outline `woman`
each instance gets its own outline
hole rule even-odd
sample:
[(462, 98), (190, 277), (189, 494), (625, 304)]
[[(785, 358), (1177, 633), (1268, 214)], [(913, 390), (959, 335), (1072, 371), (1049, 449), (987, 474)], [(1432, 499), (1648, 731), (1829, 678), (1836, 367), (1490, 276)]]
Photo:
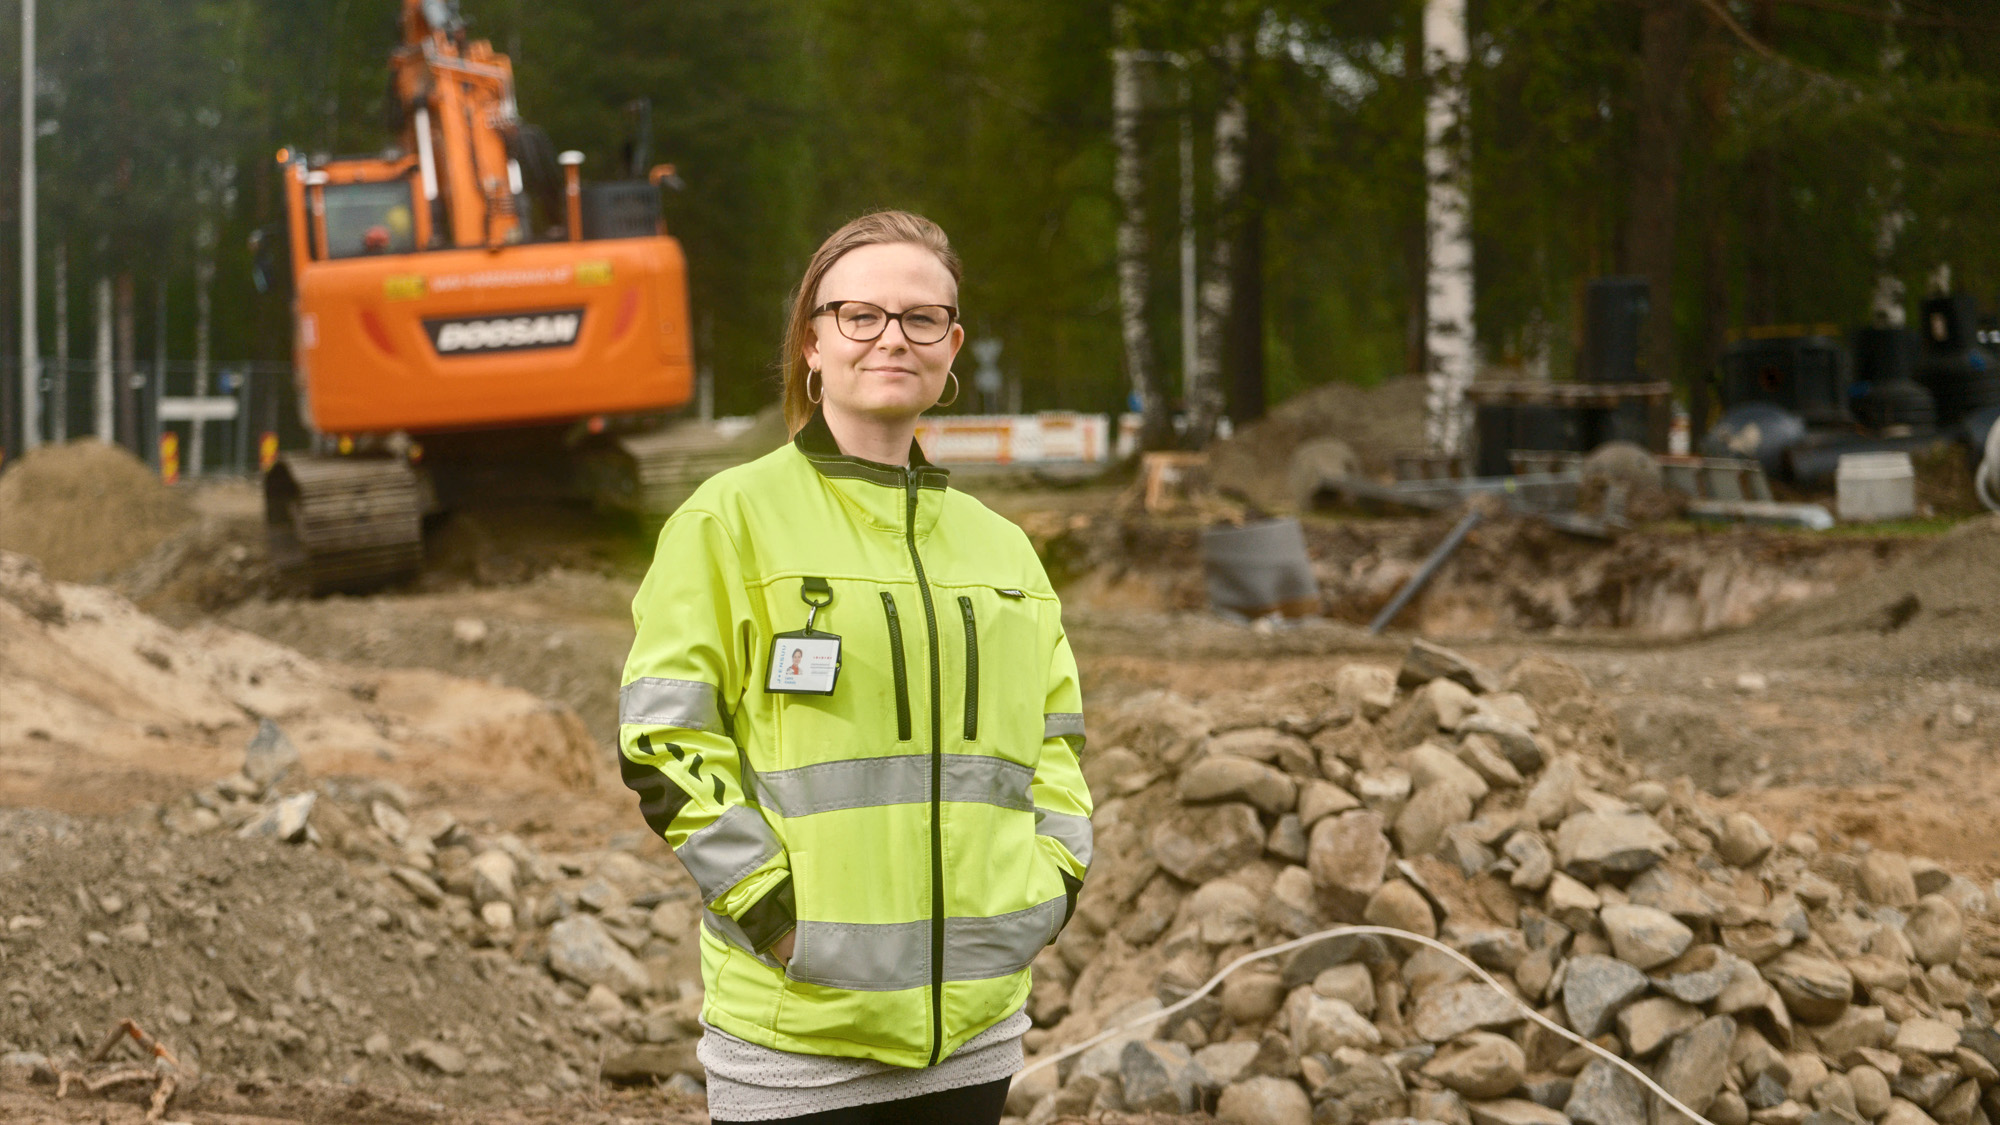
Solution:
[[(784, 403), (792, 444), (710, 479), (669, 519), (633, 608), (638, 633), (620, 689), (621, 767), (648, 823), (672, 846), (702, 892), (703, 1060), (716, 1121), (996, 1122), (1021, 1054), (1030, 961), (1067, 923), (1091, 856), (1090, 799), (1077, 765), (1083, 726), (1076, 671), (1047, 577), (1022, 531), (948, 485), (947, 471), (928, 464), (913, 438), (918, 417), (941, 398), (965, 332), (956, 319), (959, 263), (940, 228), (915, 214), (883, 211), (846, 224), (816, 252), (795, 295), (784, 357)], [(784, 665), (793, 648), (809, 654), (797, 675)]]

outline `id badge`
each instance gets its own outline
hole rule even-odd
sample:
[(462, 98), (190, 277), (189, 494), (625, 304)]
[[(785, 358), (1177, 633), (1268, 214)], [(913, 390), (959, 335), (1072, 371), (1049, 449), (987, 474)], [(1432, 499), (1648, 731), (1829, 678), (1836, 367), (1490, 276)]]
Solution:
[(774, 636), (767, 690), (773, 693), (828, 695), (833, 694), (840, 666), (840, 636), (808, 629)]
[(802, 630), (774, 635), (766, 687), (767, 692), (783, 694), (830, 695), (834, 692), (840, 667), (840, 636), (814, 629), (817, 612), (832, 601), (832, 591), (826, 579), (808, 577), (802, 583), (801, 598), (810, 607), (805, 626)]

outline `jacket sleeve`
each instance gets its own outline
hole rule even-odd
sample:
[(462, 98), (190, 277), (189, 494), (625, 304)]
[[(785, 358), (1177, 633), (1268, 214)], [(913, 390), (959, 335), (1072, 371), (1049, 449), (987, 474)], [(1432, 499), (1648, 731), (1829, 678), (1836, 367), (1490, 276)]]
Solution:
[(793, 928), (795, 917), (788, 859), (781, 842), (758, 808), (745, 800), (744, 769), (730, 723), (750, 674), (748, 647), (756, 633), (738, 553), (726, 529), (710, 513), (680, 512), (663, 529), (654, 560), (633, 603), (636, 638), (623, 672), (619, 701), (620, 765), (623, 783), (638, 795), (642, 817), (663, 837), (698, 885), (712, 928), (739, 945), (761, 954)]
[(1044, 742), (1031, 787), (1038, 844), (1054, 861), (1062, 878), (1068, 898), (1064, 921), (1074, 912), (1076, 900), (1092, 858), (1092, 800), (1080, 769), (1080, 755), (1085, 740), (1079, 679), (1076, 664), (1058, 617), (1055, 623), (1048, 661), (1044, 714)]

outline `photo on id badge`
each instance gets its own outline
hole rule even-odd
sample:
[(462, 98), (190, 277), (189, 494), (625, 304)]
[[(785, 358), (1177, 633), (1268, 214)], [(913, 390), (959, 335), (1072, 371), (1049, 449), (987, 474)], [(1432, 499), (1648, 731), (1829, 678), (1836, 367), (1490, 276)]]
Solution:
[(767, 692), (829, 695), (833, 692), (839, 666), (840, 638), (827, 634), (807, 635), (791, 634), (774, 637)]

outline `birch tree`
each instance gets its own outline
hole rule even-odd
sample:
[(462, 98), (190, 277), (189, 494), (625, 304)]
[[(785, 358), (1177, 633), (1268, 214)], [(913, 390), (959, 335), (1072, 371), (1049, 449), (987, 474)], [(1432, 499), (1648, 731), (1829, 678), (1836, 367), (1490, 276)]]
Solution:
[(1240, 226), (1244, 164), (1243, 151), (1249, 123), (1241, 72), (1243, 57), (1242, 40), (1233, 38), (1224, 52), (1226, 92), (1215, 117), (1213, 140), (1213, 232), (1208, 266), (1199, 285), (1199, 315), (1196, 363), (1187, 394), (1187, 443), (1196, 449), (1207, 444), (1225, 407), (1225, 363), (1236, 276), (1233, 261)]
[(1427, 0), (1423, 24), (1426, 64), (1430, 82), (1426, 111), (1427, 224), (1429, 241), (1426, 312), (1427, 394), (1426, 440), (1434, 453), (1456, 455), (1465, 452), (1466, 411), (1464, 399), (1477, 368), (1474, 304), (1466, 69), (1470, 55), (1464, 0)]

